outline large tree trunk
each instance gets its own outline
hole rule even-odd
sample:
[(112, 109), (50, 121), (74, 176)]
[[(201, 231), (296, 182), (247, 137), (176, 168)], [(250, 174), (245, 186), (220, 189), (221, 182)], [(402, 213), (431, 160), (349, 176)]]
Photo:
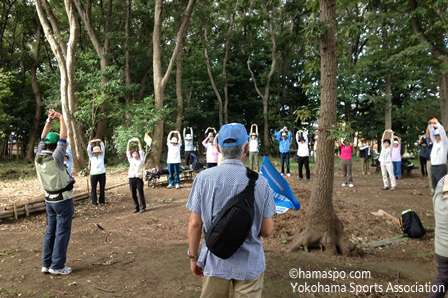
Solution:
[(131, 83), (130, 62), (129, 60), (130, 56), (129, 50), (130, 42), (129, 44), (130, 29), (131, 7), (131, 0), (127, 0), (126, 11), (125, 34), (126, 45), (125, 60), (125, 85), (127, 89), (125, 93), (125, 126), (129, 128), (130, 121), (130, 117), (129, 110), (131, 99), (130, 87)]
[(320, 0), (320, 20), (328, 25), (327, 29), (320, 39), (321, 73), (320, 87), (321, 89), (321, 104), (319, 124), (318, 128), (319, 134), (319, 157), (316, 164), (315, 179), (313, 183), (310, 203), (307, 210), (305, 231), (299, 234), (295, 243), (288, 251), (294, 251), (302, 247), (307, 251), (309, 246), (323, 246), (329, 252), (335, 254), (339, 253), (348, 254), (352, 252), (353, 247), (343, 232), (343, 225), (335, 213), (332, 201), (334, 173), (334, 140), (330, 139), (330, 130), (337, 120), (337, 75), (336, 42), (335, 36), (336, 28), (336, 0)]
[(39, 63), (39, 53), (41, 38), (41, 33), (42, 31), (40, 23), (37, 24), (36, 37), (33, 54), (33, 63), (31, 69), (31, 75), (32, 89), (35, 97), (36, 107), (35, 115), (32, 128), (30, 129), (28, 145), (27, 146), (26, 160), (31, 161), (34, 159), (34, 146), (39, 134), (39, 125), (41, 117), (42, 111), (42, 99), (37, 81), (37, 76), (36, 74)]
[(445, 74), (438, 79), (439, 91), (440, 102), (441, 110), (441, 121), (446, 130), (447, 126), (448, 128), (448, 73), (443, 73)]
[[(189, 1), (183, 15), (182, 23), (178, 30), (176, 44), (167, 68), (164, 75), (162, 77), (162, 61), (161, 44), (162, 22), (162, 16), (163, 0), (155, 0), (154, 22), (153, 37), (153, 75), (155, 107), (156, 112), (163, 108), (163, 97), (165, 88), (179, 53), (183, 46), (184, 37), (188, 27), (190, 19), (196, 0), (189, 0)], [(156, 167), (160, 167), (160, 161), (163, 143), (164, 124), (164, 120), (162, 119), (156, 122), (154, 133), (154, 142), (152, 146), (151, 157), (154, 162)]]
[(182, 124), (183, 110), (183, 104), (182, 83), (182, 49), (177, 59), (176, 68), (176, 84), (177, 106), (176, 128), (177, 131), (181, 131)]
[(391, 80), (390, 75), (386, 75), (385, 88), (386, 95), (385, 112), (385, 129), (392, 129), (392, 99)]

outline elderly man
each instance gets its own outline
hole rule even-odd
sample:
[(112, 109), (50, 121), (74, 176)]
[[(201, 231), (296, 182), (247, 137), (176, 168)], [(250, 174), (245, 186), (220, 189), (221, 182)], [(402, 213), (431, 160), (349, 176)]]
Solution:
[(429, 296), (431, 298), (445, 297), (445, 294), (448, 288), (448, 189), (447, 176), (443, 176), (438, 183), (435, 190), (435, 194), (433, 198), (435, 225), (435, 235), (434, 239), (435, 245), (435, 257), (438, 269), (438, 275), (434, 284), (438, 286), (436, 291), (432, 292)]
[(435, 117), (429, 121), (428, 129), (428, 133), (431, 139), (432, 144), (432, 149), (430, 157), (431, 161), (431, 179), (433, 188), (435, 189), (439, 180), (447, 174), (447, 170), (446, 166), (448, 147), (448, 139), (444, 128)]
[(211, 226), (213, 220), (229, 200), (244, 190), (248, 184), (249, 180), (243, 161), (249, 150), (247, 133), (243, 125), (234, 123), (223, 126), (218, 134), (218, 150), (222, 153), (224, 160), (220, 166), (208, 169), (200, 173), (194, 181), (187, 205), (187, 207), (191, 212), (188, 229), (189, 249), (188, 254), (191, 261), (191, 271), (195, 276), (200, 277), (204, 276), (203, 280), (202, 297), (229, 297), (230, 293), (229, 287), (232, 283), (233, 297), (261, 297), (264, 272), (266, 268), (265, 256), (260, 237), (268, 237), (273, 233), (274, 225), (272, 217), (275, 213), (275, 205), (272, 192), (266, 179), (260, 175), (256, 181), (254, 192), (254, 214), (252, 226), (246, 239), (236, 252), (227, 259), (222, 259), (210, 252), (205, 243), (199, 252), (199, 245), (203, 228), (206, 232)]

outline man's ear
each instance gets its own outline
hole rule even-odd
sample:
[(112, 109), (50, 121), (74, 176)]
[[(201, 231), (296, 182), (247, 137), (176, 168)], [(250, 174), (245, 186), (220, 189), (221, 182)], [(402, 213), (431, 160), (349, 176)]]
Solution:
[(249, 151), (249, 144), (246, 144), (245, 148), (244, 149), (244, 154), (247, 154)]
[(215, 146), (217, 147), (217, 150), (220, 154), (221, 152), (221, 150), (219, 145)]

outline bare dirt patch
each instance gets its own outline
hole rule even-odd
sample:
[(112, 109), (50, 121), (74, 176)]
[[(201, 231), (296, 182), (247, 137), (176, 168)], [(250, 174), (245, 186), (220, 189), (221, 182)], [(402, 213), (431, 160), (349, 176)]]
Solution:
[[(0, 297), (87, 297), (199, 297), (202, 283), (189, 272), (189, 261), (186, 256), (187, 246), (187, 228), (189, 212), (185, 207), (192, 183), (184, 183), (180, 190), (161, 188), (151, 189), (145, 188), (149, 211), (142, 214), (133, 214), (130, 193), (127, 185), (106, 192), (106, 209), (93, 209), (88, 203), (77, 205), (68, 255), (67, 265), (72, 266), (75, 271), (69, 276), (57, 277), (40, 274), (41, 250), (45, 228), (45, 214), (39, 215), (17, 221), (3, 221), (0, 225)], [(311, 186), (305, 182), (298, 182), (296, 173), (288, 180), (302, 205), (300, 212), (288, 211), (285, 215), (275, 215), (276, 230), (274, 236), (264, 240), (267, 263), (264, 297), (290, 297), (294, 295), (291, 283), (310, 284), (344, 285), (350, 291), (350, 282), (359, 285), (380, 285), (395, 284), (410, 284), (431, 282), (435, 279), (436, 269), (433, 259), (433, 235), (431, 231), (421, 240), (410, 240), (385, 247), (367, 249), (364, 258), (349, 258), (324, 254), (319, 251), (286, 253), (293, 236), (303, 230)], [(401, 231), (396, 225), (383, 219), (372, 216), (368, 212), (382, 209), (397, 216), (404, 210), (412, 208), (419, 214), (425, 226), (433, 226), (433, 210), (426, 179), (416, 176), (398, 181), (397, 192), (381, 191), (381, 175), (361, 176), (358, 170), (354, 172), (355, 189), (340, 187), (341, 176), (336, 172), (334, 187), (335, 192), (334, 201), (335, 209), (343, 223), (348, 236), (355, 243), (376, 241), (400, 235)], [(307, 270), (370, 271), (371, 278), (358, 279), (350, 278), (333, 280), (323, 279), (292, 279), (288, 272), (293, 268)], [(391, 293), (370, 291), (361, 295), (372, 297), (421, 297), (427, 294)], [(354, 293), (315, 294), (307, 293), (303, 297), (353, 297)], [(116, 174), (121, 183), (125, 174)]]

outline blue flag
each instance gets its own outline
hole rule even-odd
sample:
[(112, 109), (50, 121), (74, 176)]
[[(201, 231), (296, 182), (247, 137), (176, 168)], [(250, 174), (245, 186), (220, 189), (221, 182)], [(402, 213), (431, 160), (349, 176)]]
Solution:
[(262, 174), (268, 181), (273, 193), (276, 206), (276, 212), (281, 214), (286, 212), (289, 209), (295, 208), (296, 210), (300, 210), (300, 203), (296, 199), (292, 191), (287, 182), (280, 174), (272, 164), (268, 158), (264, 155), (261, 170)]

